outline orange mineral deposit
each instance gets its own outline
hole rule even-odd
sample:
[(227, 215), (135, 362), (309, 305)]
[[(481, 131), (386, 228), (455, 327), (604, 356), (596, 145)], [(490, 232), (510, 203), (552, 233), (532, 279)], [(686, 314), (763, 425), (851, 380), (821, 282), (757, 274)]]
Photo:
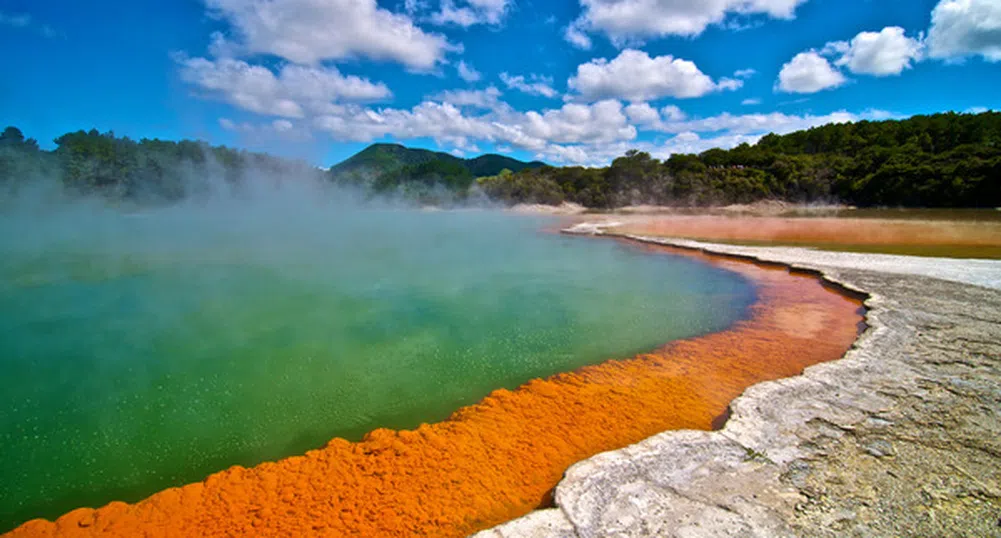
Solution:
[(861, 318), (859, 301), (830, 290), (816, 278), (734, 260), (708, 258), (711, 262), (745, 275), (756, 285), (758, 296), (747, 319), (722, 332), (675, 342), (655, 351), (626, 360), (617, 360), (530, 382), (513, 391), (497, 390), (475, 405), (458, 410), (448, 420), (409, 431), (374, 430), (357, 444), (336, 438), (323, 449), (251, 468), (233, 467), (194, 484), (163, 491), (135, 504), (113, 503), (99, 509), (81, 508), (52, 521), (32, 520), (9, 533), (10, 538), (56, 536), (152, 537), (277, 536), (413, 536), (460, 537), (525, 514), (549, 501), (550, 493), (569, 465), (600, 452), (623, 447), (668, 429), (708, 429), (746, 387), (762, 381), (796, 375), (809, 365), (841, 357), (854, 341)]

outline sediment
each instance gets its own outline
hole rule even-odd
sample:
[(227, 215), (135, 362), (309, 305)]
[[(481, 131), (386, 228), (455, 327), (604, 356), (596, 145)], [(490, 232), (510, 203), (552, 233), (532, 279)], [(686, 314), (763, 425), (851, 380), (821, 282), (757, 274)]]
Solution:
[[(624, 449), (601, 454), (572, 466), (555, 490), (555, 507), (483, 532), (478, 537), (564, 537), (569, 538), (653, 536), (682, 537), (1001, 536), (1001, 262), (821, 252), (797, 248), (741, 247), (625, 234), (631, 240), (777, 263), (821, 274), (827, 280), (867, 294), (867, 330), (843, 359), (806, 368), (804, 375), (757, 384), (731, 403), (729, 419), (721, 431), (667, 431)], [(576, 232), (603, 234), (602, 226), (579, 226)]]
[[(449, 420), (410, 431), (375, 430), (357, 444), (336, 438), (325, 447), (300, 456), (249, 468), (233, 467), (197, 483), (160, 492), (136, 504), (113, 503), (98, 509), (80, 508), (53, 521), (31, 520), (7, 536), (464, 536), (552, 504), (552, 491), (570, 465), (599, 453), (631, 445), (667, 429), (710, 430), (732, 400), (747, 388), (763, 381), (797, 375), (810, 365), (841, 357), (857, 337), (860, 301), (829, 291), (815, 278), (740, 261), (707, 259), (750, 278), (758, 293), (747, 318), (724, 332), (674, 342), (655, 351), (629, 359), (608, 362), (529, 383), (513, 391), (497, 390), (478, 404), (459, 410)], [(547, 520), (549, 514), (575, 514), (590, 501), (575, 501), (577, 493), (591, 495), (565, 481), (555, 493), (561, 510), (540, 512), (526, 521)], [(594, 536), (604, 524), (588, 527), (581, 518), (566, 516), (573, 536)], [(586, 475), (591, 482), (601, 475), (583, 472), (601, 459), (576, 466), (571, 476)], [(738, 451), (736, 456), (747, 457), (751, 452)]]

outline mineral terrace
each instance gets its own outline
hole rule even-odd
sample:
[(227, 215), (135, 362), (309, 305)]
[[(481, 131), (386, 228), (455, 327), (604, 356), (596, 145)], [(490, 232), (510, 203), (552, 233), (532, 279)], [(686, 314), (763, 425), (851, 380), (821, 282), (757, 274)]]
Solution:
[[(555, 493), (555, 506), (481, 533), (477, 537), (563, 537), (572, 538), (644, 536), (710, 537), (849, 536), (1001, 536), (1001, 262), (819, 252), (796, 248), (741, 247), (627, 235), (636, 240), (775, 262), (819, 273), (828, 280), (867, 295), (868, 328), (842, 360), (809, 367), (802, 376), (755, 385), (731, 404), (731, 418), (720, 432), (670, 431), (624, 449), (601, 454), (570, 467)], [(599, 225), (578, 225), (569, 232), (614, 235)]]

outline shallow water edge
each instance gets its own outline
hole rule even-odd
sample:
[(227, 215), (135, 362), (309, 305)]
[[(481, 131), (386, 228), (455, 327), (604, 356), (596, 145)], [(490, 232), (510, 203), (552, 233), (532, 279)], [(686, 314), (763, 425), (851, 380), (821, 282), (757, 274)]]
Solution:
[(869, 327), (843, 359), (807, 368), (803, 375), (752, 386), (731, 404), (732, 416), (721, 432), (664, 432), (631, 447), (597, 456), (574, 465), (555, 491), (557, 509), (540, 511), (481, 534), (482, 538), (502, 536), (559, 536), (569, 538), (594, 535), (641, 536), (651, 528), (664, 537), (688, 534), (794, 536), (858, 535), (863, 536), (997, 536), (1001, 514), (1001, 475), (997, 455), (1001, 453), (1001, 416), (983, 402), (995, 401), (1001, 380), (1001, 284), (1001, 262), (942, 260), (854, 254), (834, 254), (790, 248), (754, 248), (634, 235), (634, 240), (726, 255), (748, 257), (822, 273), (825, 279), (867, 295)]
[(546, 503), (550, 491), (569, 465), (594, 454), (629, 445), (666, 429), (707, 429), (745, 387), (766, 379), (795, 375), (811, 364), (840, 357), (855, 338), (858, 303), (832, 293), (811, 277), (791, 275), (783, 269), (767, 269), (743, 261), (714, 261), (753, 279), (761, 291), (750, 318), (723, 332), (669, 344), (663, 348), (625, 361), (611, 361), (524, 385), (513, 391), (497, 390), (480, 403), (457, 411), (449, 420), (410, 431), (376, 430), (358, 444), (336, 439), (321, 450), (251, 468), (235, 467), (209, 477), (205, 482), (167, 490), (134, 505), (114, 503), (98, 510), (77, 509), (53, 523), (36, 520), (13, 531), (14, 536), (79, 535), (133, 535), (145, 530), (183, 535), (237, 532), (265, 535), (299, 534), (338, 535), (348, 532), (399, 536), (421, 532), (437, 536), (461, 536), (517, 516)]

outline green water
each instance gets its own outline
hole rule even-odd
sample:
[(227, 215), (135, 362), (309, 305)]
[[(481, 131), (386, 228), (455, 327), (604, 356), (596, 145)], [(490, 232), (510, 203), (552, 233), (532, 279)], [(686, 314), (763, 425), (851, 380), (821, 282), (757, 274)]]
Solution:
[(0, 513), (0, 532), (34, 517), (53, 517), (78, 506), (98, 506), (113, 500), (136, 501), (160, 489), (193, 481), (234, 464), (251, 465), (317, 448), (334, 436), (356, 439), (376, 427), (409, 428), (442, 419), (500, 387), (513, 388), (531, 379), (650, 349), (670, 340), (720, 330), (743, 316), (755, 292), (741, 277), (683, 257), (650, 254), (615, 242), (539, 233), (548, 221), (478, 211), (433, 213), (397, 210), (352, 211), (329, 206), (288, 207), (189, 208), (129, 214), (98, 207), (0, 214)]

